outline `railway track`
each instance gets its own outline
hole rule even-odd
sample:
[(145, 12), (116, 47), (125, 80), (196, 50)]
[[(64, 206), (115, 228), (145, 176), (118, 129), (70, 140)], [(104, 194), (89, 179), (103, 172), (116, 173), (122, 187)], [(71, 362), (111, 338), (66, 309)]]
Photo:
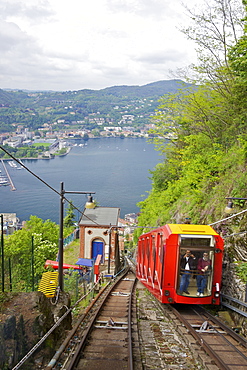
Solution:
[[(211, 370), (224, 369), (228, 370), (247, 369), (247, 341), (207, 311), (200, 306), (192, 305), (163, 305), (152, 296), (153, 308), (143, 311), (141, 315), (144, 316), (144, 322), (148, 323), (146, 315), (150, 312), (150, 327), (147, 332), (140, 327), (141, 316), (138, 324), (132, 317), (131, 312), (135, 308), (131, 298), (136, 298), (136, 293), (133, 293), (136, 282), (135, 274), (129, 271), (105, 289), (89, 308), (72, 330), (53, 359), (44, 370), (52, 370), (111, 369), (145, 369), (149, 362), (148, 358), (152, 358), (152, 368), (171, 368), (168, 366), (184, 366), (189, 369), (201, 368)], [(176, 332), (180, 333), (183, 343), (176, 345)], [(158, 310), (155, 315), (155, 306), (164, 311), (163, 319)], [(134, 356), (132, 346), (132, 338), (134, 339)], [(189, 351), (194, 354), (194, 359), (190, 356)], [(142, 345), (139, 344), (140, 335), (142, 339)], [(159, 355), (155, 361), (156, 351)], [(151, 340), (157, 341), (155, 346)], [(150, 334), (153, 329), (152, 339)], [(148, 342), (143, 342), (146, 337)], [(155, 323), (153, 317), (157, 317)], [(148, 348), (152, 349), (150, 354)]]
[(61, 354), (51, 361), (45, 369), (47, 370), (52, 369), (80, 370), (81, 369), (100, 370), (115, 368), (119, 370), (124, 369), (133, 369), (132, 334), (132, 303), (133, 291), (137, 280), (134, 274), (130, 271), (128, 271), (112, 285), (105, 290), (90, 309), (86, 315), (71, 332), (64, 342), (62, 346)]
[(196, 341), (204, 350), (208, 356), (208, 361), (204, 364), (208, 369), (214, 363), (220, 369), (228, 370), (247, 369), (247, 341), (242, 337), (236, 333), (223, 323), (200, 306), (186, 306), (171, 306), (172, 311), (183, 324)]

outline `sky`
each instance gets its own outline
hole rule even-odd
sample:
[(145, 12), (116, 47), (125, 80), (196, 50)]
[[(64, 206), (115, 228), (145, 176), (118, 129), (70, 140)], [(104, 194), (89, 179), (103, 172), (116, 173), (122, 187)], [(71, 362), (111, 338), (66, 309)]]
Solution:
[[(119, 85), (144, 85), (152, 82), (176, 78), (176, 72), (178, 68), (183, 68), (196, 61), (196, 56), (193, 43), (187, 40), (185, 35), (179, 31), (189, 20), (182, 5), (180, 0), (90, 0), (86, 1), (78, 0), (0, 0), (0, 88), (64, 91), (86, 89), (99, 89)], [(203, 0), (197, 0), (198, 5)]]

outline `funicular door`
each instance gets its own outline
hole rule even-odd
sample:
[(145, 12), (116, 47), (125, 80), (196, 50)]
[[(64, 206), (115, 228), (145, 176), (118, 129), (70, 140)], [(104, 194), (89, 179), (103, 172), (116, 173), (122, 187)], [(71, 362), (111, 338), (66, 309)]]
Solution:
[(214, 263), (214, 247), (215, 241), (213, 235), (180, 235), (180, 239), (179, 244), (180, 248), (179, 275), (177, 290), (178, 294), (189, 296), (199, 296), (201, 297), (210, 296), (212, 292), (213, 271)]

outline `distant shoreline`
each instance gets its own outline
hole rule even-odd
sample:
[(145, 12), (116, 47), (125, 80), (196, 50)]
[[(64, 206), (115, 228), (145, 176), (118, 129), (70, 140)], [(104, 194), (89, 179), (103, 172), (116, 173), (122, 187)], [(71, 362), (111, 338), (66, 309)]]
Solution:
[[(29, 157), (25, 157), (17, 158), (13, 159), (12, 157), (8, 158), (0, 158), (4, 161), (18, 160), (16, 161), (25, 160), (51, 160), (55, 158), (56, 157), (60, 157), (60, 155), (56, 155), (56, 156), (49, 158), (43, 158)], [(61, 156), (63, 156), (62, 154)], [(21, 166), (21, 163), (20, 164)]]
[[(70, 153), (71, 147), (67, 147), (67, 149), (66, 153), (61, 154), (57, 155), (53, 154), (55, 155), (49, 158), (35, 157), (27, 157), (15, 158), (15, 160), (19, 160), (18, 161), (27, 159), (28, 160), (49, 160), (57, 158), (55, 157), (60, 157), (65, 156)], [(4, 161), (7, 161), (14, 160), (11, 156), (10, 158), (0, 158)], [(21, 163), (20, 164), (21, 166)]]
[[(70, 145), (68, 148), (67, 146), (67, 152), (63, 154), (57, 155), (53, 155), (55, 156), (50, 158), (34, 157), (19, 157), (14, 159), (21, 160), (49, 160), (59, 157), (65, 156), (70, 153), (71, 147)], [(99, 139), (111, 139), (113, 138), (124, 139), (124, 137), (121, 137), (121, 138), (117, 136), (116, 137), (110, 136), (112, 137), (97, 137), (89, 138), (86, 140), (85, 140), (82, 138), (67, 138), (67, 140), (75, 140), (75, 141), (79, 140), (83, 140), (86, 142), (90, 140)], [(148, 139), (148, 138), (137, 136), (133, 137), (125, 137), (128, 139)], [(9, 158), (0, 158), (1, 159), (4, 161), (9, 161), (12, 159), (13, 161), (13, 158), (11, 157)]]
[[(27, 169), (18, 170), (12, 169), (6, 161), (4, 162), (14, 182), (17, 191), (11, 191), (10, 186), (0, 187), (1, 205), (1, 212), (6, 213), (14, 212), (21, 221), (30, 219), (30, 215), (34, 215), (44, 220), (48, 219), (59, 224), (59, 196), (31, 174), (28, 169), (59, 191), (61, 180), (66, 190), (86, 190), (95, 192), (95, 198), (101, 206), (120, 208), (121, 219), (126, 214), (140, 212), (136, 203), (143, 200), (143, 195), (151, 189), (151, 183), (149, 170), (155, 167), (161, 159), (153, 144), (149, 145), (148, 140), (130, 139), (123, 140), (116, 138), (111, 140), (90, 140), (87, 147), (72, 147), (69, 155), (58, 158), (54, 161), (26, 160), (21, 160)], [(72, 199), (80, 210), (88, 200), (86, 196), (73, 195)], [(0, 162), (2, 174), (5, 174)], [(80, 216), (76, 212), (76, 221)], [(104, 179), (104, 184), (98, 179)], [(21, 166), (16, 161), (17, 167)]]

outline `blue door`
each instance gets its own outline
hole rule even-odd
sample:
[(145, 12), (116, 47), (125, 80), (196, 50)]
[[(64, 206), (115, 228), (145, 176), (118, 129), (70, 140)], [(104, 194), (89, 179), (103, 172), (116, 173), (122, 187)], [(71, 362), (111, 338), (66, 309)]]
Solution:
[(95, 260), (98, 254), (102, 255), (102, 259), (100, 260), (103, 260), (103, 242), (99, 241), (93, 241), (92, 246), (92, 258)]

